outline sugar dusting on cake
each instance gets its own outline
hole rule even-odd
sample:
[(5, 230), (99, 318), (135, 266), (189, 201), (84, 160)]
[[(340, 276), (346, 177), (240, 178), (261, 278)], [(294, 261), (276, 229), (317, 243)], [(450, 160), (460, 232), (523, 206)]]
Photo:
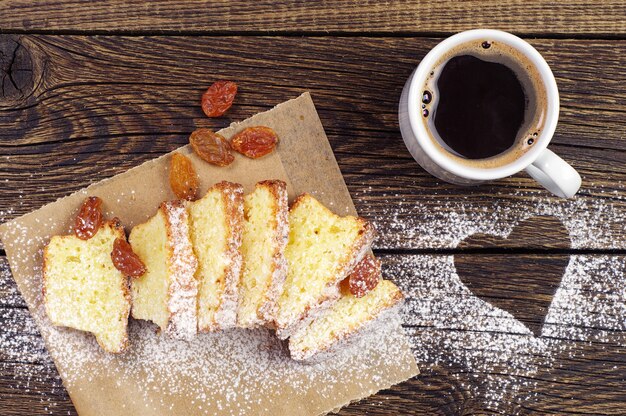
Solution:
[(274, 216), (275, 228), (271, 243), (274, 248), (274, 252), (272, 258), (272, 264), (273, 270), (271, 276), (271, 281), (266, 291), (265, 300), (258, 308), (257, 313), (259, 324), (267, 323), (272, 326), (278, 309), (278, 300), (282, 292), (287, 276), (287, 262), (284, 251), (288, 241), (289, 232), (288, 213), (288, 196), (285, 182), (280, 181), (267, 181), (262, 184), (267, 187), (272, 194), (276, 204), (274, 212)]
[(224, 289), (221, 295), (221, 302), (214, 318), (216, 326), (221, 329), (227, 329), (235, 327), (237, 322), (237, 312), (239, 299), (238, 288), (243, 262), (241, 251), (243, 224), (243, 186), (227, 182), (223, 182), (216, 185), (220, 188), (227, 212), (226, 216), (228, 220), (228, 235), (226, 245), (226, 252), (224, 256), (227, 262), (225, 266), (224, 285)]
[(172, 252), (171, 260), (168, 265), (172, 278), (168, 292), (170, 296), (168, 303), (168, 308), (171, 314), (167, 330), (168, 334), (180, 338), (191, 338), (197, 334), (197, 303), (198, 285), (194, 276), (197, 268), (197, 260), (194, 254), (189, 236), (188, 214), (183, 204), (178, 202), (168, 202), (163, 207), (168, 225), (168, 236), (167, 240), (168, 248)]

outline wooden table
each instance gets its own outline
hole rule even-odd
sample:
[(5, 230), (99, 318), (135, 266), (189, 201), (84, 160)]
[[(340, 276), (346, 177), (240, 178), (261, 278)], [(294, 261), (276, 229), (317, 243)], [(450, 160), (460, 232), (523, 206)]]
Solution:
[[(534, 1), (457, 1), (384, 2), (329, 1), (293, 5), (272, 1), (155, 1), (132, 5), (119, 0), (92, 2), (14, 0), (0, 3), (0, 221), (11, 219), (100, 179), (111, 176), (182, 145), (197, 126), (220, 128), (310, 90), (359, 213), (374, 220), (380, 233), (375, 252), (385, 261), (385, 275), (400, 282), (410, 298), (404, 319), (422, 371), (420, 376), (341, 410), (341, 415), (440, 414), (626, 414), (626, 333), (625, 322), (626, 206), (626, 3), (616, 0), (598, 2), (566, 0), (551, 8)], [(582, 189), (573, 201), (563, 202), (551, 197), (524, 173), (472, 189), (443, 184), (423, 171), (408, 154), (398, 130), (397, 105), (403, 83), (428, 50), (448, 35), (478, 26), (508, 30), (529, 40), (551, 64), (561, 92), (561, 118), (551, 148), (574, 166), (584, 179)], [(26, 308), (13, 283), (6, 259), (0, 256), (0, 415), (74, 414), (74, 410)], [(202, 89), (218, 78), (234, 79), (240, 86), (237, 103), (224, 119), (208, 120), (197, 106)], [(495, 328), (448, 325), (456, 305), (475, 300), (475, 295), (484, 299), (474, 319), (486, 323), (494, 313), (497, 321), (523, 322), (521, 333), (507, 333), (499, 323)], [(450, 287), (451, 306), (438, 310), (432, 279), (451, 279), (461, 274), (464, 286)], [(552, 323), (542, 323), (567, 265), (576, 266), (561, 288), (572, 292), (551, 308)], [(541, 343), (544, 347), (498, 352), (508, 341), (523, 339)], [(519, 222), (507, 240), (499, 227)], [(491, 229), (481, 229), (480, 221), (495, 224)], [(493, 346), (485, 342), (485, 334), (495, 337)], [(577, 272), (588, 276), (577, 282)], [(435, 300), (424, 307), (420, 300)], [(440, 271), (448, 263), (453, 271)]]

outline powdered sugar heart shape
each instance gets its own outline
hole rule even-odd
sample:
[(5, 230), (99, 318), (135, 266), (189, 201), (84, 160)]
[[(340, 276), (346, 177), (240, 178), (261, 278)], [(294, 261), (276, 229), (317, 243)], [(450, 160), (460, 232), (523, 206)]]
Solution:
[(460, 279), (473, 294), (482, 300), (509, 313), (522, 323), (536, 336), (541, 335), (541, 329), (554, 295), (560, 284), (570, 258), (564, 249), (572, 247), (568, 231), (557, 217), (540, 216), (531, 218), (519, 223), (506, 238), (482, 234), (474, 234), (462, 241), (459, 247), (467, 251), (454, 257), (455, 268)]

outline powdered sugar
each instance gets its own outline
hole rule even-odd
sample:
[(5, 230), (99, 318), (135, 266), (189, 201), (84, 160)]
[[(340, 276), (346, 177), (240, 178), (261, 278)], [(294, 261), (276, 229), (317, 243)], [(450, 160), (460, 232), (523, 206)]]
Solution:
[(583, 341), (612, 342), (626, 347), (626, 259), (622, 256), (601, 256), (577, 255), (572, 257), (561, 284), (554, 297), (543, 327), (542, 335), (557, 338), (566, 338)]
[[(405, 249), (455, 248), (460, 242), (472, 234), (481, 233), (505, 238), (518, 223), (534, 216), (553, 216), (559, 219), (569, 231), (572, 242), (572, 248), (597, 249), (618, 249), (626, 246), (626, 234), (615, 231), (626, 229), (626, 211), (612, 202), (601, 199), (574, 198), (569, 200), (546, 197), (541, 194), (520, 191), (506, 197), (514, 199), (491, 199), (484, 202), (475, 202), (445, 199), (437, 202), (434, 207), (423, 203), (403, 201), (398, 195), (382, 194), (382, 200), (390, 199), (395, 202), (369, 218), (379, 230), (386, 230), (374, 243), (377, 249), (401, 247)], [(373, 189), (368, 188), (357, 195), (369, 196)]]
[[(53, 345), (66, 345), (55, 358), (64, 364), (60, 369), (64, 380), (70, 389), (89, 383), (102, 383), (104, 379), (114, 379), (129, 391), (135, 391), (137, 380), (141, 383), (136, 392), (142, 408), (157, 410), (167, 409), (179, 396), (188, 401), (196, 414), (213, 414), (215, 408), (225, 415), (249, 414), (254, 409), (260, 409), (257, 414), (267, 414), (284, 395), (288, 396), (296, 415), (301, 402), (313, 386), (321, 389), (314, 393), (322, 398), (331, 398), (337, 395), (336, 389), (340, 380), (361, 380), (361, 375), (370, 373), (370, 368), (377, 367), (384, 373), (374, 375), (381, 380), (388, 378), (386, 362), (394, 355), (403, 354), (401, 332), (397, 331), (398, 314), (387, 316), (369, 331), (354, 338), (330, 360), (318, 363), (304, 364), (289, 359), (285, 344), (281, 342), (269, 331), (263, 329), (251, 330), (236, 329), (219, 333), (202, 333), (190, 341), (158, 336), (153, 325), (143, 321), (132, 321), (130, 329), (132, 349), (119, 357), (103, 352), (88, 334), (62, 328), (44, 326), (45, 334)], [(98, 373), (84, 373), (85, 366), (98, 362)], [(371, 381), (364, 377), (363, 388), (368, 389)]]
[[(417, 361), (427, 365), (458, 365), (478, 374), (500, 370), (512, 376), (533, 374), (539, 365), (547, 365), (536, 357), (548, 348), (544, 339), (533, 337), (529, 330), (511, 315), (477, 298), (465, 287), (454, 270), (454, 260), (452, 256), (405, 256), (392, 266), (388, 273), (393, 276), (407, 295), (407, 302), (403, 316), (404, 324), (420, 327), (412, 332), (412, 340)], [(501, 388), (499, 378), (490, 386), (489, 399), (495, 402), (501, 400), (507, 391)]]
[[(553, 366), (557, 356), (578, 354), (570, 340), (626, 346), (626, 258), (622, 256), (598, 255), (572, 255), (538, 337), (512, 315), (476, 297), (461, 281), (454, 266), (454, 256), (434, 253), (427, 255), (383, 256), (384, 274), (399, 284), (408, 296), (402, 319), (410, 332), (418, 365), (427, 367), (459, 368), (473, 380), (472, 384), (463, 386), (486, 405), (497, 409), (501, 404), (513, 400), (532, 400), (533, 381), (532, 376)], [(443, 202), (439, 210), (431, 210), (426, 205), (402, 202), (398, 206), (389, 208), (371, 220), (388, 232), (379, 239), (378, 247), (454, 248), (466, 237), (478, 232), (506, 238), (519, 222), (537, 215), (551, 215), (561, 220), (570, 233), (573, 248), (623, 248), (626, 234), (615, 232), (626, 228), (626, 215), (610, 201), (584, 199), (564, 200), (526, 195), (527, 199), (515, 203), (496, 201), (493, 205), (459, 202)]]
[(179, 202), (164, 203), (163, 209), (167, 222), (167, 228), (168, 236), (167, 240), (168, 250), (171, 254), (168, 264), (171, 280), (168, 291), (169, 297), (167, 305), (171, 314), (168, 326), (166, 331), (176, 337), (189, 338), (197, 334), (197, 297), (198, 289), (197, 282), (194, 276), (197, 268), (197, 260), (194, 254), (189, 236), (188, 214), (183, 204)]
[[(576, 351), (569, 340), (592, 341), (599, 343), (626, 346), (626, 285), (624, 281), (625, 257), (605, 256), (572, 256), (560, 287), (554, 297), (539, 338), (535, 337), (525, 326), (511, 315), (477, 298), (463, 285), (455, 271), (453, 256), (416, 255), (403, 257), (396, 262), (388, 261), (386, 273), (396, 277), (408, 298), (403, 317), (403, 322), (413, 328), (409, 328), (418, 365), (452, 367), (458, 366), (469, 370), (475, 379), (475, 384), (466, 386), (477, 398), (485, 400), (486, 404), (495, 408), (523, 391), (532, 391), (532, 377), (540, 367), (544, 370), (553, 366), (556, 354), (575, 355)], [(531, 399), (524, 395), (523, 400)]]
[(218, 329), (226, 329), (235, 327), (237, 322), (237, 312), (239, 299), (238, 288), (241, 272), (243, 260), (240, 248), (242, 243), (243, 221), (243, 188), (240, 184), (236, 184), (228, 182), (222, 182), (214, 186), (221, 191), (228, 225), (228, 232), (224, 257), (227, 262), (224, 273), (224, 287), (221, 297), (221, 302), (218, 309), (215, 314), (215, 323)]
[[(475, 297), (459, 279), (454, 266), (454, 256), (436, 254), (401, 256), (383, 256), (384, 275), (399, 284), (407, 296), (403, 318), (412, 339), (415, 356), (422, 367), (460, 368), (471, 375), (472, 384), (462, 386), (493, 409), (509, 399), (533, 400), (526, 394), (533, 389), (533, 377), (539, 370), (554, 367), (557, 354), (575, 355), (581, 353), (566, 340), (571, 339), (605, 345), (625, 346), (626, 305), (625, 256), (582, 254), (572, 255), (559, 288), (554, 297), (539, 337), (534, 337), (526, 327), (511, 315)], [(445, 202), (437, 201), (437, 211), (424, 204), (401, 202), (399, 206), (390, 206), (371, 219), (382, 232), (376, 243), (379, 248), (455, 248), (461, 240), (476, 232), (506, 237), (519, 222), (536, 215), (551, 215), (560, 219), (569, 231), (573, 248), (623, 248), (625, 243), (625, 215), (619, 203), (597, 199), (559, 200), (542, 196), (519, 193), (524, 198), (516, 202), (497, 200), (491, 203)], [(151, 324), (134, 322), (131, 328), (131, 350), (124, 360), (133, 360), (121, 369), (120, 377), (129, 377), (145, 370), (152, 380), (165, 376), (172, 379), (172, 393), (167, 393), (162, 402), (150, 403), (154, 407), (165, 406), (169, 396), (179, 394), (203, 406), (202, 401), (207, 398), (201, 385), (210, 381), (226, 391), (219, 405), (234, 415), (237, 409), (224, 398), (246, 397), (240, 409), (260, 402), (250, 396), (250, 387), (241, 387), (251, 382), (252, 375), (268, 371), (273, 374), (274, 358), (285, 354), (284, 346), (262, 331), (229, 331), (222, 338), (216, 334), (204, 334), (191, 344), (191, 350), (186, 342), (157, 337)], [(91, 376), (80, 369), (85, 363), (99, 361), (103, 367), (113, 367), (114, 358), (101, 352), (92, 336), (69, 330), (44, 326), (44, 331), (56, 345), (67, 345), (57, 352), (59, 362), (73, 363), (63, 371), (70, 381)], [(43, 346), (25, 309), (14, 311), (25, 316), (5, 318), (9, 322), (26, 322), (27, 328), (8, 328), (0, 334), (0, 349), (15, 361), (30, 360), (49, 362)], [(233, 349), (241, 364), (246, 354), (255, 353), (254, 365), (243, 373), (223, 370), (212, 373), (200, 363), (214, 362)], [(325, 381), (314, 368), (284, 367), (280, 364), (275, 371), (284, 371), (288, 380), (303, 389), (312, 379)], [(30, 229), (16, 230), (16, 244), (43, 246), (45, 239), (23, 239), (36, 231)], [(142, 400), (150, 401), (151, 392), (163, 386), (147, 385), (139, 392)], [(199, 358), (172, 364), (176, 357), (189, 358), (191, 353)], [(200, 371), (197, 381), (186, 380), (195, 371)], [(306, 371), (305, 381), (296, 378), (299, 370)], [(28, 281), (34, 285), (40, 277), (36, 272)], [(347, 376), (358, 378), (358, 367)], [(10, 299), (15, 297), (15, 289), (7, 289)]]
[(0, 306), (25, 306), (25, 303), (16, 286), (10, 282), (12, 282), (11, 272), (5, 259), (0, 258)]
[(288, 241), (289, 232), (288, 213), (288, 197), (286, 183), (282, 181), (275, 180), (260, 182), (257, 186), (265, 186), (272, 194), (276, 205), (273, 219), (275, 227), (271, 245), (274, 249), (274, 253), (272, 259), (272, 265), (273, 269), (270, 283), (266, 291), (265, 300), (258, 308), (257, 313), (258, 319), (260, 324), (264, 323), (272, 326), (277, 312), (277, 304), (279, 296), (282, 292), (287, 275), (287, 261), (285, 257), (284, 251)]

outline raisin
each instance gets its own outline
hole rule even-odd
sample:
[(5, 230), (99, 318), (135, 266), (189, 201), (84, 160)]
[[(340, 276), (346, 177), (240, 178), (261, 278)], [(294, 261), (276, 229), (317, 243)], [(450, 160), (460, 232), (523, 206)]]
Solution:
[(202, 96), (201, 104), (203, 112), (209, 117), (217, 117), (221, 116), (232, 106), (237, 90), (237, 84), (230, 81), (225, 81), (218, 81), (212, 84)]
[(266, 155), (272, 152), (278, 142), (278, 137), (272, 128), (261, 126), (256, 127), (249, 127), (240, 132), (231, 139), (231, 147), (238, 152), (250, 158), (255, 159)]
[(101, 211), (102, 200), (98, 197), (89, 197), (85, 199), (75, 220), (74, 232), (77, 237), (83, 240), (88, 240), (96, 234), (103, 222), (103, 215)]
[(126, 276), (131, 277), (140, 277), (146, 272), (146, 268), (144, 264), (134, 251), (133, 251), (131, 246), (124, 238), (118, 238), (114, 241), (113, 250), (111, 253), (111, 258), (115, 267)]
[(192, 201), (196, 199), (199, 186), (198, 178), (190, 159), (182, 154), (178, 153), (174, 153), (171, 157), (169, 178), (171, 189), (177, 198)]
[(192, 133), (189, 140), (194, 152), (201, 158), (209, 163), (219, 166), (226, 166), (233, 162), (234, 158), (231, 152), (229, 143), (224, 137), (205, 128), (201, 128)]
[(376, 287), (381, 277), (381, 262), (369, 253), (357, 264), (347, 279), (348, 281), (348, 287), (351, 294), (360, 299)]

